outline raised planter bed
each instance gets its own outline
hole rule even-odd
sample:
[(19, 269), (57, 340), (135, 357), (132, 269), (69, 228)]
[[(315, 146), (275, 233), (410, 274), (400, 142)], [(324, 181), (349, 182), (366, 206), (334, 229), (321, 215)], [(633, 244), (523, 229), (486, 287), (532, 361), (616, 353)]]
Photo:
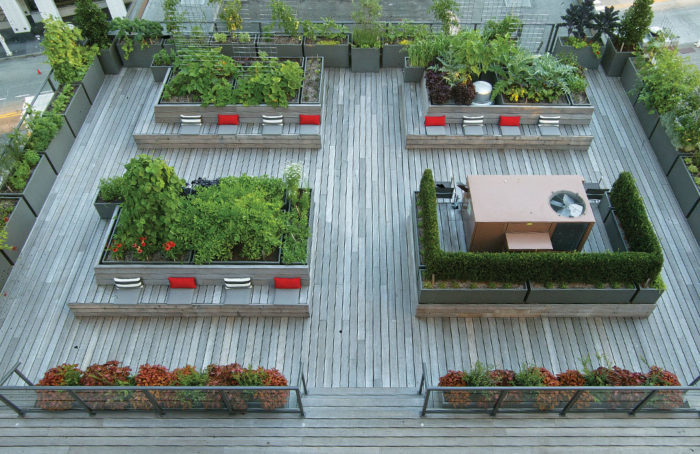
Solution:
[(653, 287), (643, 287), (638, 285), (637, 290), (631, 302), (635, 304), (655, 304), (659, 298), (660, 298), (664, 291)]
[(422, 81), (424, 71), (424, 67), (418, 67), (410, 66), (410, 62), (409, 57), (405, 57), (404, 60), (403, 73), (404, 79), (404, 83), (418, 83)]
[(419, 296), (418, 300), (420, 304), (499, 304), (524, 303), (527, 292), (527, 285), (525, 284), (511, 288), (489, 288), (485, 286), (481, 286), (478, 288), (424, 288), (422, 278), (419, 282)]
[(385, 68), (400, 68), (404, 66), (404, 58), (406, 58), (407, 54), (406, 46), (401, 44), (383, 44), (382, 49), (381, 66)]
[(657, 126), (659, 122), (660, 116), (656, 113), (650, 113), (650, 109), (642, 102), (637, 102), (634, 106), (634, 110), (638, 119), (647, 138), (650, 138), (652, 134)]
[(573, 54), (579, 65), (585, 68), (594, 69), (598, 68), (600, 63), (601, 57), (597, 56), (590, 45), (579, 49), (564, 43), (565, 37), (559, 37), (555, 42), (553, 53), (556, 55), (565, 54)]
[(73, 96), (64, 113), (65, 120), (70, 128), (73, 135), (77, 137), (81, 127), (90, 109), (91, 104), (87, 95), (82, 85), (78, 84), (75, 87), (75, 91)]
[(305, 57), (320, 56), (324, 57), (324, 63), (326, 67), (333, 68), (349, 68), (350, 62), (349, 35), (346, 35), (346, 39), (343, 43), (335, 45), (322, 45), (309, 43), (307, 39), (304, 40), (304, 53)]
[(634, 105), (637, 101), (642, 82), (635, 64), (635, 58), (629, 58), (625, 64), (621, 76), (621, 82), (632, 105)]
[(351, 49), (351, 72), (379, 72), (380, 68), (380, 48), (360, 48), (352, 46)]
[(102, 67), (104, 74), (118, 74), (122, 67), (122, 61), (116, 47), (116, 43), (112, 41), (112, 43), (109, 47), (105, 49), (101, 49), (99, 55), (98, 53), (98, 58)]
[(676, 160), (668, 175), (668, 180), (684, 215), (687, 217), (700, 201), (700, 190), (694, 180), (693, 176), (689, 171), (682, 158)]
[(690, 213), (687, 217), (688, 222), (695, 237), (700, 245), (700, 203), (698, 203)]
[[(172, 66), (163, 66), (155, 65), (153, 59), (150, 67), (154, 82), (160, 83), (164, 81), (169, 70)], [(155, 55), (154, 58), (155, 60)]]
[(257, 41), (257, 52), (265, 52), (270, 56), (275, 56), (279, 58), (299, 58), (304, 56), (303, 49), (303, 37), (297, 40), (291, 36), (281, 35), (275, 35), (271, 36), (260, 36)]
[(133, 51), (130, 53), (128, 58), (125, 57), (120, 45), (116, 45), (124, 67), (134, 67), (149, 68), (155, 54), (163, 48), (163, 40), (159, 39), (157, 42), (147, 45), (142, 48), (139, 43), (135, 43)]
[(48, 159), (55, 173), (59, 173), (69, 153), (74, 142), (75, 138), (64, 117), (61, 127), (44, 152), (42, 152)]
[(105, 74), (99, 61), (96, 56), (91, 64), (81, 82), (91, 104), (95, 102), (98, 93), (104, 80)]
[(16, 203), (15, 207), (6, 224), (7, 236), (7, 244), (12, 248), (1, 252), (6, 256), (10, 263), (15, 263), (28, 236), (34, 224), (36, 217), (32, 212), (24, 199), (19, 196), (7, 197), (0, 199), (2, 200), (12, 200)]
[(608, 238), (610, 242), (612, 251), (617, 252), (625, 252), (629, 250), (628, 246), (616, 215), (614, 209), (610, 209), (606, 218), (605, 216), (604, 224)]
[(37, 165), (33, 170), (27, 183), (23, 191), (19, 194), (5, 193), (0, 195), (0, 197), (20, 195), (24, 198), (32, 212), (37, 216), (46, 200), (56, 178), (56, 174), (45, 156), (42, 156)]
[(614, 77), (619, 77), (622, 73), (624, 66), (629, 58), (633, 57), (633, 52), (621, 52), (617, 50), (613, 44), (611, 39), (607, 39), (603, 52), (601, 63), (605, 71), (606, 75)]
[(663, 125), (659, 124), (654, 130), (649, 139), (652, 147), (659, 163), (664, 173), (668, 175), (674, 163), (680, 155), (680, 153), (672, 143)]
[(592, 286), (588, 286), (580, 288), (547, 288), (533, 283), (529, 283), (529, 292), (526, 299), (526, 303), (555, 304), (561, 303), (570, 304), (620, 304), (629, 303), (632, 299), (637, 291), (637, 287), (625, 288), (595, 288)]

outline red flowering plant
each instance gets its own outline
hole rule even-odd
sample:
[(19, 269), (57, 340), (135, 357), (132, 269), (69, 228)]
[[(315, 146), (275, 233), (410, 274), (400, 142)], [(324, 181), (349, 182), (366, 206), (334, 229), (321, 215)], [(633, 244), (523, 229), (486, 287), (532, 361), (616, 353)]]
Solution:
[[(256, 399), (260, 400), (263, 409), (270, 411), (275, 409), (284, 407), (288, 403), (290, 391), (288, 390), (281, 391), (261, 390), (254, 395)], [(263, 386), (288, 386), (287, 379), (276, 369), (264, 369)]]
[[(208, 377), (207, 386), (234, 386), (234, 374), (243, 370), (241, 366), (237, 363), (225, 365), (209, 365), (205, 371)], [(247, 405), (246, 400), (240, 392), (227, 392), (226, 395), (233, 409), (240, 410), (247, 410)], [(203, 407), (212, 409), (217, 408), (222, 408), (224, 405), (219, 393), (213, 394), (203, 401)]]
[[(85, 369), (80, 379), (80, 386), (133, 386), (133, 381), (131, 378), (131, 368), (127, 366), (120, 366), (120, 361), (109, 361), (103, 364), (94, 364)], [(132, 391), (108, 391), (96, 392), (82, 391), (78, 393), (79, 397), (94, 410), (122, 410), (128, 408), (132, 393)]]
[[(79, 385), (82, 372), (76, 364), (69, 364), (65, 363), (48, 370), (38, 384), (40, 386), (75, 386)], [(40, 408), (51, 411), (70, 410), (73, 406), (75, 399), (68, 393), (64, 391), (37, 391), (37, 398), (36, 405)]]
[[(140, 366), (138, 372), (134, 377), (134, 384), (137, 386), (169, 386), (173, 380), (173, 374), (165, 366), (145, 364)], [(132, 400), (132, 407), (136, 409), (149, 410), (154, 408), (145, 393), (141, 392), (136, 392)], [(161, 399), (165, 398), (169, 399), (169, 392), (150, 391), (154, 398), (162, 404)]]
[[(684, 403), (684, 391), (658, 391), (647, 405), (654, 408), (661, 409), (670, 409), (682, 407)], [(656, 366), (652, 366), (646, 376), (645, 386), (682, 386), (676, 375), (668, 371), (662, 369)]]
[[(559, 382), (560, 386), (586, 386), (586, 380), (584, 375), (580, 372), (576, 370), (568, 370), (564, 372), (557, 374), (557, 379)], [(573, 408), (586, 408), (595, 400), (592, 394), (588, 392), (581, 392)], [(574, 395), (576, 391), (567, 392), (563, 391), (560, 393), (564, 399), (571, 399)]]

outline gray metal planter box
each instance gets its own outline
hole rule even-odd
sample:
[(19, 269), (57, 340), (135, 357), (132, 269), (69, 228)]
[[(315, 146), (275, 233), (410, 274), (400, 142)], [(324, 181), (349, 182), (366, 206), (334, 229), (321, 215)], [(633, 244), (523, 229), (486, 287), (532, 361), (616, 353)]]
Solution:
[(424, 289), (421, 280), (419, 292), (419, 303), (426, 304), (479, 304), (490, 303), (497, 304), (501, 303), (508, 304), (515, 304), (524, 302), (527, 291), (527, 287), (507, 289), (500, 288), (496, 289), (484, 288), (470, 289), (468, 288)]
[(91, 104), (95, 102), (95, 100), (104, 80), (105, 75), (97, 57), (95, 57), (94, 61), (87, 71), (81, 82)]
[(668, 175), (668, 180), (684, 215), (688, 216), (700, 199), (700, 190), (696, 184), (693, 177), (682, 159), (677, 159), (670, 171)]
[(675, 161), (680, 154), (676, 148), (672, 143), (663, 125), (659, 124), (654, 130), (649, 139), (658, 161), (664, 173), (668, 175)]
[(407, 55), (406, 46), (399, 44), (384, 44), (382, 48), (382, 55), (381, 66), (387, 68), (389, 67), (394, 68), (402, 68), (404, 64), (404, 59)]
[(111, 220), (113, 216), (115, 211), (120, 204), (120, 202), (105, 202), (99, 201), (99, 195), (94, 202), (94, 206), (99, 215), (101, 219), (107, 220)]
[(663, 291), (652, 287), (642, 287), (638, 285), (638, 289), (633, 298), (631, 302), (638, 304), (653, 304), (657, 302), (657, 301), (663, 293)]
[(609, 215), (613, 208), (611, 203), (610, 198), (609, 192), (605, 192), (602, 196), (598, 205), (598, 209), (601, 217), (604, 222), (606, 221)]
[(644, 131), (647, 138), (650, 138), (654, 130), (659, 122), (659, 115), (656, 113), (649, 113), (650, 109), (642, 102), (637, 102), (634, 107), (635, 112), (640, 123)]
[(410, 62), (409, 57), (405, 57), (404, 60), (403, 74), (404, 76), (404, 83), (411, 82), (420, 83), (422, 79), (423, 75), (424, 69), (423, 67), (416, 67), (410, 66)]
[(164, 80), (170, 67), (171, 66), (157, 66), (153, 64), (153, 61), (150, 68), (151, 69), (152, 75), (155, 82), (160, 83)]
[(303, 57), (303, 39), (295, 44), (276, 43), (270, 37), (259, 37), (257, 44), (258, 53), (262, 51), (266, 52), (269, 56), (284, 57)]
[(596, 288), (565, 288), (567, 289), (555, 288), (547, 289), (530, 285), (530, 290), (527, 297), (526, 303), (542, 303), (555, 304), (559, 303), (568, 304), (576, 304), (580, 303), (591, 304), (620, 304), (629, 303), (637, 291), (637, 288), (621, 288), (619, 289), (607, 288), (600, 289)]
[(580, 49), (578, 49), (564, 43), (564, 37), (559, 37), (555, 42), (555, 46), (553, 52), (555, 55), (568, 54), (574, 55), (579, 65), (585, 68), (594, 69), (598, 68), (600, 61), (600, 57), (597, 57), (590, 45)]
[(616, 77), (621, 76), (626, 60), (632, 57), (632, 52), (621, 52), (616, 50), (611, 39), (608, 39), (603, 52), (601, 63), (605, 71), (606, 75)]
[(637, 101), (642, 83), (636, 67), (634, 58), (629, 58), (624, 67), (621, 76), (621, 82), (632, 105), (634, 105)]
[(336, 45), (325, 45), (309, 44), (305, 39), (304, 46), (304, 54), (306, 57), (315, 56), (320, 56), (324, 57), (324, 63), (325, 67), (344, 68), (348, 68), (350, 63), (349, 54), (350, 50), (347, 37), (344, 43)]
[(3, 287), (8, 278), (13, 266), (9, 259), (3, 254), (5, 253), (0, 253), (0, 288)]
[(77, 85), (77, 88), (69, 104), (64, 113), (64, 117), (70, 128), (74, 136), (77, 136), (88, 113), (91, 105), (82, 85)]
[(99, 55), (98, 53), (98, 58), (102, 67), (104, 74), (118, 74), (122, 67), (122, 61), (117, 50), (115, 41), (109, 47), (105, 49), (101, 49)]
[(612, 251), (619, 252), (625, 252), (629, 250), (629, 248), (625, 240), (624, 234), (617, 218), (614, 208), (605, 219), (604, 224), (608, 238), (610, 242)]
[(48, 159), (56, 174), (59, 173), (70, 151), (75, 139), (69, 127), (64, 118), (62, 122), (63, 123), (57, 134), (52, 140), (47, 148), (43, 153)]
[[(31, 210), (23, 198), (19, 197), (11, 197), (17, 201), (17, 205), (10, 216), (6, 225), (7, 235), (7, 244), (12, 247), (16, 248), (16, 250), (9, 249), (2, 251), (12, 264), (15, 263), (28, 236), (34, 224), (36, 217)], [(4, 200), (10, 197), (3, 197)]]
[(50, 192), (56, 178), (56, 174), (51, 166), (46, 156), (42, 156), (39, 162), (33, 171), (22, 194), (33, 212), (38, 216), (44, 203)]
[(690, 213), (687, 218), (688, 222), (695, 237), (697, 242), (700, 244), (700, 203), (698, 203)]
[(155, 54), (162, 49), (162, 40), (157, 40), (159, 41), (151, 45), (147, 45), (142, 49), (139, 42), (134, 43), (134, 49), (129, 55), (128, 59), (126, 59), (120, 45), (117, 45), (118, 52), (125, 67), (135, 67), (148, 68), (150, 67)]
[(380, 48), (365, 48), (351, 47), (351, 72), (379, 72), (380, 68)]

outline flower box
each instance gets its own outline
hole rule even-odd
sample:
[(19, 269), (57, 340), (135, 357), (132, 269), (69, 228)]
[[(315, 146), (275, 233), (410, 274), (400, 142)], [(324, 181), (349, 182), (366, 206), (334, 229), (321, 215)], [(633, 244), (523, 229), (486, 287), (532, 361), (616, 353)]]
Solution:
[(303, 38), (296, 39), (288, 35), (277, 34), (270, 36), (261, 36), (257, 41), (257, 52), (265, 52), (270, 56), (275, 56), (279, 58), (287, 58), (291, 57), (296, 58), (300, 58), (304, 56), (303, 51)]
[(104, 80), (105, 74), (99, 61), (96, 56), (85, 74), (81, 82), (82, 85), (91, 104), (95, 102), (98, 93)]
[(641, 78), (636, 67), (634, 58), (629, 58), (625, 64), (621, 76), (621, 82), (628, 96), (632, 105), (636, 103), (639, 95), (639, 91), (642, 85)]
[(102, 67), (104, 74), (118, 74), (122, 67), (122, 61), (117, 50), (115, 41), (111, 43), (109, 47), (105, 49), (101, 49), (98, 55), (98, 58)]
[(654, 130), (649, 138), (651, 146), (664, 173), (667, 175), (680, 154), (674, 145), (673, 145), (663, 124), (659, 124)]
[(149, 68), (153, 59), (153, 56), (163, 48), (162, 39), (158, 39), (155, 43), (145, 45), (142, 49), (139, 42), (134, 43), (134, 50), (130, 53), (128, 58), (125, 58), (124, 53), (121, 47), (121, 42), (117, 47), (120, 56), (124, 67), (132, 67)]
[(582, 48), (578, 49), (565, 43), (565, 37), (559, 37), (555, 42), (553, 53), (556, 55), (565, 54), (572, 54), (576, 59), (579, 65), (585, 68), (592, 69), (597, 69), (600, 63), (601, 56), (595, 54), (591, 45), (588, 45)]
[(637, 287), (623, 288), (595, 288), (586, 286), (581, 288), (547, 288), (536, 283), (529, 283), (529, 291), (526, 301), (528, 303), (537, 303), (554, 304), (558, 303), (569, 304), (618, 304), (629, 303), (632, 299), (637, 291)]
[(341, 68), (348, 68), (350, 60), (349, 39), (349, 35), (346, 35), (345, 39), (342, 43), (334, 45), (318, 44), (310, 43), (308, 39), (305, 39), (303, 45), (305, 57), (320, 56), (324, 57), (324, 63), (326, 67)]
[(614, 77), (619, 77), (622, 73), (626, 61), (633, 56), (633, 52), (621, 52), (616, 49), (611, 39), (607, 39), (601, 61), (603, 67), (606, 75)]
[(2, 251), (10, 262), (14, 265), (28, 236), (34, 224), (36, 217), (29, 207), (25, 200), (20, 196), (6, 196), (1, 199), (15, 201), (15, 207), (6, 224), (7, 236), (7, 244), (12, 248)]
[(693, 176), (688, 169), (683, 159), (681, 158), (675, 161), (668, 175), (668, 180), (684, 215), (688, 216), (700, 200), (700, 189), (694, 180)]
[(91, 105), (88, 97), (82, 85), (76, 84), (73, 96), (64, 113), (64, 117), (70, 128), (74, 136), (77, 136), (90, 109)]
[(643, 102), (639, 101), (634, 105), (634, 110), (647, 138), (650, 138), (653, 132), (659, 123), (660, 116), (655, 112), (650, 114), (650, 109)]
[(73, 134), (64, 117), (63, 119), (61, 127), (50, 143), (46, 150), (42, 152), (47, 158), (56, 174), (59, 173), (70, 151), (75, 139)]
[(420, 83), (422, 80), (424, 69), (423, 67), (416, 67), (410, 66), (410, 61), (409, 57), (405, 57), (404, 60), (403, 73), (404, 79), (404, 83)]
[(407, 54), (406, 46), (402, 44), (383, 44), (382, 51), (381, 66), (385, 68), (402, 68), (404, 65), (404, 59), (406, 58)]
[(351, 49), (351, 72), (379, 72), (380, 68), (380, 48), (360, 48), (352, 46)]

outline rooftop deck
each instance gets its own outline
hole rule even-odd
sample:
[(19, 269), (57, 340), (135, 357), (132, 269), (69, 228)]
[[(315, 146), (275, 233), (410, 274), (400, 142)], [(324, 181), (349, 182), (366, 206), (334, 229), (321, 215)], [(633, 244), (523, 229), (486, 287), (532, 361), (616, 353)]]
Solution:
[[(449, 369), (465, 369), (478, 360), (497, 367), (517, 368), (524, 362), (541, 365), (557, 372), (580, 366), (580, 358), (602, 354), (613, 364), (640, 371), (653, 363), (675, 372), (685, 385), (700, 373), (700, 251), (618, 80), (606, 77), (602, 71), (591, 71), (589, 95), (596, 108), (591, 128), (595, 137), (589, 151), (497, 150), (406, 150), (402, 143), (406, 121), (416, 121), (415, 86), (403, 83), (400, 70), (383, 70), (378, 74), (358, 74), (336, 69), (326, 70), (322, 150), (282, 149), (161, 149), (152, 153), (167, 160), (184, 179), (244, 174), (280, 176), (287, 162), (302, 161), (314, 199), (311, 284), (304, 296), (312, 311), (309, 319), (247, 317), (141, 318), (137, 317), (75, 318), (65, 304), (69, 302), (106, 303), (113, 298), (111, 287), (95, 285), (93, 272), (107, 227), (92, 208), (99, 178), (120, 174), (126, 161), (139, 153), (131, 133), (153, 104), (159, 89), (146, 69), (124, 69), (119, 76), (108, 76), (41, 213), (0, 298), (0, 370), (21, 359), (25, 375), (37, 381), (47, 368), (66, 361), (84, 366), (117, 358), (129, 365), (158, 362), (170, 367), (234, 362), (278, 368), (288, 377), (296, 377), (301, 366), (318, 394), (323, 387), (418, 387), (421, 361), (426, 363), (432, 383)], [(649, 319), (566, 318), (418, 319), (413, 316), (416, 303), (411, 197), (425, 168), (433, 168), (436, 181), (459, 180), (469, 174), (577, 174), (608, 188), (622, 169), (633, 172), (665, 252), (664, 278), (668, 288)], [(468, 427), (490, 426), (499, 437), (516, 426), (532, 428), (527, 434), (517, 429), (501, 445), (580, 445), (581, 438), (565, 438), (561, 425), (578, 428), (577, 435), (587, 437), (611, 433), (610, 445), (669, 445), (682, 431), (686, 447), (698, 444), (698, 419), (677, 421), (582, 419), (567, 421), (538, 418), (492, 420), (465, 418), (428, 424), (419, 444), (464, 446), (468, 440), (451, 437)], [(191, 427), (191, 421), (114, 417), (109, 419), (32, 419), (19, 424), (35, 431), (17, 431), (15, 415), (0, 409), (0, 431), (19, 445), (33, 442), (37, 427), (47, 428), (46, 437), (85, 436), (68, 444), (93, 443), (115, 446), (125, 440), (89, 438), (143, 434), (134, 443), (170, 445), (171, 427)], [(369, 413), (330, 398), (332, 408), (310, 409), (310, 427), (356, 427), (387, 427), (385, 443), (368, 437), (365, 446), (406, 444), (399, 441), (422, 423), (418, 420), (404, 421), (419, 412), (391, 406), (364, 422)], [(210, 436), (236, 435), (230, 427), (264, 427), (257, 432), (243, 431), (260, 443), (273, 433), (274, 445), (300, 446), (306, 443), (298, 430), (303, 421), (281, 419), (219, 420), (202, 419), (197, 426), (214, 428), (183, 433), (179, 446), (200, 444)], [(214, 300), (215, 286), (199, 287), (195, 299), (203, 304)], [(145, 300), (163, 303), (166, 289), (153, 286)], [(246, 437), (221, 438), (216, 442), (234, 446)], [(87, 427), (66, 433), (59, 427), (74, 424)], [(323, 438), (327, 432), (313, 429), (306, 434)], [(143, 428), (150, 425), (154, 433), (145, 435)]]

